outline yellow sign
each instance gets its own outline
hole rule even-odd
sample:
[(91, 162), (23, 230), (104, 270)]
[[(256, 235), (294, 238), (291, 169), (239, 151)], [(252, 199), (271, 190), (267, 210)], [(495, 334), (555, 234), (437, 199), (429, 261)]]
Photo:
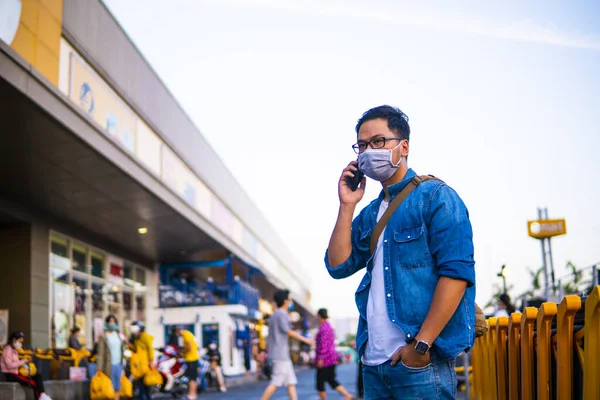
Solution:
[(562, 235), (566, 234), (566, 223), (565, 219), (557, 219), (555, 220), (540, 220), (528, 221), (528, 232), (530, 237), (537, 238), (539, 239)]

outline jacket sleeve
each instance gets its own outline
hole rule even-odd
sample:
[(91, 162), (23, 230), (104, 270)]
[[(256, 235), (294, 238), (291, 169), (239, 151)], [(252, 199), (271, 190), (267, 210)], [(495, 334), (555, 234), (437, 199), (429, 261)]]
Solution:
[(98, 342), (97, 349), (97, 356), (96, 362), (97, 366), (97, 370), (102, 372), (108, 375), (107, 372), (108, 372), (108, 368), (106, 367), (107, 359), (106, 352), (107, 354), (108, 349), (105, 342), (103, 337), (101, 337)]
[(146, 332), (144, 336), (144, 341), (147, 349), (148, 355), (148, 361), (153, 363), (154, 359), (153, 337), (154, 336), (152, 336)]
[(430, 205), (428, 222), (429, 234), (429, 246), (431, 254), (436, 261), (439, 275), (454, 279), (466, 281), (468, 287), (474, 286), (475, 282), (473, 235), (467, 208), (456, 192), (445, 184), (439, 187), (433, 195)]
[(368, 206), (363, 209), (359, 215), (353, 220), (351, 236), (352, 247), (352, 251), (349, 257), (345, 262), (338, 266), (329, 265), (328, 250), (325, 252), (325, 263), (328, 272), (333, 279), (343, 279), (351, 276), (360, 270), (366, 267), (367, 262), (370, 257), (370, 241), (372, 230), (369, 221), (369, 211), (372, 207)]

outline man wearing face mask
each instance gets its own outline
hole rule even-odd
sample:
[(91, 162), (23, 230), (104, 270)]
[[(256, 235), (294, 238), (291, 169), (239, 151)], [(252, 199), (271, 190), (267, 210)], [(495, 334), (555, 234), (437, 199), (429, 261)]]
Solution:
[(289, 290), (279, 290), (274, 294), (274, 298), (277, 308), (269, 319), (268, 352), (268, 358), (272, 365), (272, 370), (271, 381), (262, 395), (261, 400), (269, 400), (279, 387), (286, 386), (290, 400), (297, 400), (297, 392), (296, 388), (297, 380), (291, 358), (290, 353), (288, 338), (291, 338), (312, 346), (313, 341), (300, 335), (292, 329), (289, 317), (289, 311), (293, 309), (293, 300), (291, 299)]
[[(366, 267), (366, 272), (355, 295), (360, 316), (357, 337), (357, 349), (363, 365), (365, 399), (393, 398), (454, 399), (457, 384), (454, 372), (454, 358), (473, 345), (475, 317), (475, 279), (471, 225), (466, 207), (456, 192), (440, 180), (418, 176), (407, 164), (410, 130), (407, 116), (399, 109), (389, 106), (380, 106), (367, 111), (359, 120), (356, 127), (357, 142), (353, 147), (358, 154), (358, 162), (351, 162), (343, 171), (338, 184), (340, 203), (338, 218), (324, 260), (330, 275), (336, 279), (346, 278)], [(354, 192), (348, 185), (348, 179), (353, 177), (358, 168), (368, 177), (382, 183), (382, 192), (353, 219), (355, 208), (364, 195), (366, 178)], [(380, 218), (383, 222), (375, 229)]]
[[(129, 328), (131, 335), (130, 343), (132, 344), (132, 350), (141, 357), (142, 361), (143, 362), (148, 364), (148, 369), (151, 369), (154, 365), (154, 359), (153, 336), (146, 332), (144, 324), (140, 321), (134, 321)], [(151, 400), (151, 387), (144, 385), (143, 380), (143, 376), (135, 381), (135, 383), (139, 388), (140, 396), (140, 400)]]

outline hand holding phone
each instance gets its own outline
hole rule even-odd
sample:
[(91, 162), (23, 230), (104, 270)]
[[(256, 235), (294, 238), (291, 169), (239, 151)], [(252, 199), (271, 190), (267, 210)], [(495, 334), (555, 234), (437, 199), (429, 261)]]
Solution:
[(358, 168), (357, 171), (353, 172), (354, 176), (352, 177), (346, 177), (346, 182), (348, 186), (352, 191), (356, 191), (361, 183), (364, 176), (364, 172), (363, 174)]

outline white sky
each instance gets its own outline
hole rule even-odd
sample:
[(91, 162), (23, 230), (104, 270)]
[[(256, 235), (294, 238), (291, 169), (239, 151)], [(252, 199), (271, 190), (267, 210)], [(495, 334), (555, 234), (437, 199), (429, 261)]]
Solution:
[[(241, 0), (104, 0), (108, 6), (178, 100), (313, 279), (313, 306), (329, 308), (332, 316), (355, 316), (354, 293), (362, 273), (343, 281), (333, 281), (324, 270), (323, 256), (338, 211), (337, 182), (341, 169), (355, 157), (350, 146), (355, 141), (354, 124), (364, 110), (387, 103), (400, 107), (410, 118), (412, 135), (409, 164), (418, 174), (433, 173), (456, 189), (469, 208), (474, 231), (478, 303), (487, 303), (501, 265), (507, 263), (508, 283), (514, 285), (513, 296), (526, 290), (531, 282), (526, 269), (541, 266), (540, 244), (527, 236), (526, 220), (535, 219), (537, 206), (548, 206), (550, 217), (567, 219), (568, 235), (553, 240), (554, 261), (557, 278), (566, 274), (567, 260), (581, 267), (600, 261), (599, 167), (600, 131), (597, 118), (600, 101), (600, 7), (592, 2), (577, 2), (577, 7), (558, 1), (505, 2), (482, 7), (479, 2), (461, 1), (424, 6), (393, 1)], [(370, 180), (363, 206), (379, 192), (378, 184)]]

